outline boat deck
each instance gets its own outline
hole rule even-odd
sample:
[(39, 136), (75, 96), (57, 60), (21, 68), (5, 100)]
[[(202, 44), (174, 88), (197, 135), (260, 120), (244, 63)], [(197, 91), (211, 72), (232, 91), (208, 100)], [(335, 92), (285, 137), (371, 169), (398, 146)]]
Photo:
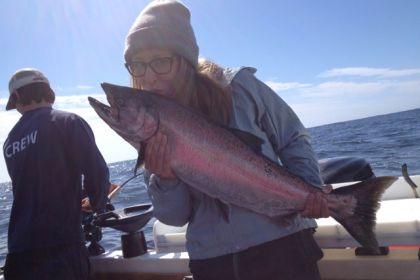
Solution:
[[(317, 220), (319, 226), (315, 235), (316, 240), (324, 252), (324, 257), (319, 263), (322, 279), (327, 280), (420, 280), (420, 258), (419, 254), (420, 240), (420, 199), (413, 197), (413, 191), (408, 185), (403, 178), (399, 178), (385, 193), (377, 217), (376, 232), (379, 244), (383, 246), (389, 246), (389, 255), (379, 256), (356, 256), (354, 248), (359, 245), (341, 225), (331, 218)], [(154, 242), (156, 250), (149, 251), (144, 255), (128, 259), (124, 259), (121, 251), (116, 251), (97, 257), (92, 258), (92, 264), (96, 272), (97, 279), (161, 279), (165, 280), (174, 279), (180, 279), (189, 274), (188, 264), (189, 260), (185, 247), (185, 235), (186, 227), (172, 227), (157, 221), (154, 226)], [(416, 184), (420, 185), (420, 175), (412, 177)], [(333, 187), (338, 187), (346, 184), (338, 184)]]
[[(319, 262), (319, 266), (322, 279), (329, 280), (419, 280), (420, 272), (420, 261), (418, 256), (419, 250), (418, 246), (408, 248), (390, 248), (389, 254), (385, 256), (355, 256), (355, 249), (324, 249), (324, 258)], [(141, 280), (181, 280), (185, 276), (189, 275), (188, 261), (188, 256), (186, 252), (173, 253), (160, 253), (150, 252), (145, 255), (126, 260), (122, 256), (122, 251), (116, 251), (105, 257), (100, 257), (92, 260), (93, 266), (96, 272), (95, 279), (111, 280), (115, 279), (128, 280), (134, 279)]]

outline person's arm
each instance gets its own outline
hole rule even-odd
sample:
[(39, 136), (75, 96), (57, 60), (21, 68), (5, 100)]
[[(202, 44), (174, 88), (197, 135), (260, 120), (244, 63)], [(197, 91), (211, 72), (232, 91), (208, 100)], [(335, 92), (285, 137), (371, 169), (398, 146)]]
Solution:
[(154, 174), (150, 174), (146, 169), (145, 174), (145, 181), (148, 188), (148, 193), (154, 208), (154, 214), (157, 219), (166, 224), (176, 226), (182, 226), (189, 222), (189, 219), (192, 213), (192, 206), (191, 197), (188, 188), (184, 183), (177, 179), (164, 179)]
[(103, 157), (96, 145), (93, 132), (88, 124), (82, 119), (76, 116), (72, 116), (71, 124), (69, 126), (69, 142), (72, 147), (72, 156), (76, 164), (84, 177), (83, 185), (90, 202), (91, 207), (94, 212), (101, 212), (105, 210), (105, 206), (107, 201), (107, 197), (110, 184), (109, 177), (109, 170)]
[(321, 187), (323, 183), (320, 174), (317, 158), (310, 142), (310, 137), (308, 132), (292, 109), (274, 92), (270, 88), (261, 82), (259, 86), (262, 93), (261, 95), (266, 109), (262, 122), (264, 122), (265, 126), (274, 128), (270, 137), (276, 144), (276, 152), (280, 159), (284, 167), (292, 173), (300, 177), (311, 185)]
[[(317, 159), (310, 142), (310, 137), (307, 131), (293, 110), (270, 88), (265, 84), (254, 77), (251, 71), (246, 69), (239, 72), (242, 77), (237, 80), (241, 81), (238, 86), (243, 90), (247, 91), (247, 94), (252, 96), (256, 103), (258, 115), (256, 120), (261, 128), (264, 130), (278, 157), (281, 161), (284, 167), (290, 172), (296, 175), (314, 187), (319, 188), (323, 187), (323, 182), (320, 173)], [(326, 217), (330, 215), (326, 198), (326, 194), (330, 191), (330, 188), (324, 187), (321, 192), (316, 191), (309, 193), (305, 204), (305, 208), (301, 210), (301, 215), (305, 217), (315, 218)]]
[(287, 103), (283, 100), (269, 87), (264, 83), (255, 78), (252, 72), (245, 69), (239, 72), (242, 89), (248, 91), (248, 94), (253, 96), (258, 107), (258, 118), (259, 125), (265, 132), (284, 167), (294, 174), (300, 177), (311, 185), (321, 187), (323, 183), (319, 171), (317, 159), (310, 142), (310, 137), (307, 131), (297, 116)]
[(166, 135), (159, 132), (149, 140), (146, 146), (145, 153), (145, 181), (148, 188), (148, 193), (154, 207), (154, 211), (155, 217), (164, 223), (176, 226), (182, 226), (187, 223), (191, 215), (191, 197), (187, 186), (179, 180), (173, 172), (170, 163), (170, 149), (168, 145)]

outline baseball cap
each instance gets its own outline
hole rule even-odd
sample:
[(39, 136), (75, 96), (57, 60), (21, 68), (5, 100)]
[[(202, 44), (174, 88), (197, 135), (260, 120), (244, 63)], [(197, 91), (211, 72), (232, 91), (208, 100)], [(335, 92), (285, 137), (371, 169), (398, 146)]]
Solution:
[(16, 71), (11, 78), (9, 82), (9, 92), (10, 94), (8, 102), (6, 106), (6, 110), (16, 109), (16, 107), (14, 103), (10, 97), (11, 97), (14, 92), (20, 88), (30, 84), (37, 83), (44, 83), (49, 85), (48, 79), (44, 76), (42, 72), (34, 68), (23, 68)]

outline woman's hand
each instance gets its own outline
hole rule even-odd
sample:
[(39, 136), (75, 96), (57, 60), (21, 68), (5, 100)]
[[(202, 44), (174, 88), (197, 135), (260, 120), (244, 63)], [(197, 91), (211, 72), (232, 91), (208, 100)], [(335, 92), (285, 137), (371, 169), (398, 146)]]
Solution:
[(156, 135), (151, 138), (148, 142), (146, 147), (145, 158), (145, 168), (147, 169), (152, 173), (164, 179), (175, 179), (176, 177), (171, 168), (169, 162), (169, 152), (170, 152), (167, 139), (167, 136), (157, 131)]
[(330, 212), (328, 206), (327, 198), (327, 194), (331, 192), (332, 191), (332, 187), (331, 185), (327, 185), (322, 188), (322, 192), (315, 190), (313, 191), (309, 194), (305, 204), (305, 207), (301, 213), (301, 216), (309, 218), (326, 218), (330, 216)]

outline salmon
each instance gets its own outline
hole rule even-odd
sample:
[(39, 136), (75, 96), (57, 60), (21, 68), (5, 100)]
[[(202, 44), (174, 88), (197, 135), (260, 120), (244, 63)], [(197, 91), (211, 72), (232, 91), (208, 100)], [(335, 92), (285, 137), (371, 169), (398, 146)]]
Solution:
[[(186, 184), (220, 201), (226, 205), (235, 205), (276, 219), (301, 212), (310, 193), (322, 191), (289, 172), (279, 164), (269, 159), (254, 149), (229, 129), (211, 120), (196, 110), (182, 105), (171, 99), (148, 92), (132, 88), (104, 83), (101, 85), (106, 94), (110, 107), (89, 96), (89, 102), (101, 119), (123, 138), (134, 146), (139, 152), (138, 166), (143, 162), (143, 151), (147, 141), (159, 131), (167, 136), (169, 151), (169, 163), (175, 175)], [(326, 195), (331, 216), (341, 224), (356, 241), (373, 254), (379, 254), (379, 247), (375, 234), (376, 212), (379, 207), (382, 194), (397, 178), (390, 175), (371, 179), (336, 189)]]

